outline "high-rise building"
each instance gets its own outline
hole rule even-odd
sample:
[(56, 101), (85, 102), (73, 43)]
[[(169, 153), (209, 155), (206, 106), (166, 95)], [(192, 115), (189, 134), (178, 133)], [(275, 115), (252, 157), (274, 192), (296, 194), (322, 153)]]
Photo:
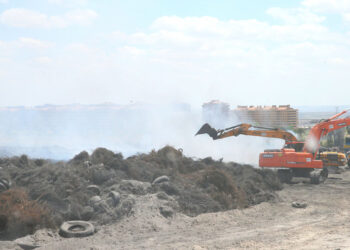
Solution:
[(290, 107), (290, 105), (274, 105), (270, 106), (236, 106), (238, 107), (232, 111), (239, 119), (242, 122), (252, 123), (252, 124), (257, 126), (280, 127), (298, 127), (298, 110)]

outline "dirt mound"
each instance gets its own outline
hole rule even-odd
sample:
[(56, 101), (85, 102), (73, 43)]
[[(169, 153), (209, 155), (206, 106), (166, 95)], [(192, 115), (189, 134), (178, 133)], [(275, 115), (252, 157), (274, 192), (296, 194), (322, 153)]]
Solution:
[(153, 151), (147, 154), (140, 154), (124, 159), (122, 155), (103, 148), (98, 148), (90, 156), (85, 150), (68, 162), (52, 162), (48, 160), (38, 159), (32, 160), (25, 156), (0, 159), (1, 175), (5, 175), (12, 180), (14, 186), (26, 189), (30, 198), (46, 205), (52, 212), (52, 221), (58, 225), (65, 220), (91, 220), (98, 224), (106, 224), (132, 214), (135, 200), (146, 194), (156, 194), (159, 199), (170, 197), (176, 202), (171, 205), (173, 210), (193, 217), (202, 213), (220, 211), (237, 208), (242, 208), (275, 198), (274, 191), (283, 188), (273, 171), (256, 169), (248, 165), (242, 165), (232, 162), (226, 163), (208, 158), (197, 160), (183, 156), (183, 151), (167, 146), (157, 151)]

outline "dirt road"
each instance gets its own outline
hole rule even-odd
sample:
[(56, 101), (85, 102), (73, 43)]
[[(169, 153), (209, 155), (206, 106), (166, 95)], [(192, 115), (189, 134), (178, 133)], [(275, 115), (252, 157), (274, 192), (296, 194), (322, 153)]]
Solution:
[[(247, 209), (205, 214), (192, 218), (177, 213), (171, 220), (160, 216), (153, 195), (147, 195), (137, 201), (134, 215), (125, 219), (119, 223), (101, 228), (94, 236), (82, 239), (63, 239), (56, 236), (50, 237), (44, 236), (43, 232), (36, 236), (42, 246), (42, 249), (350, 249), (350, 170), (339, 175), (332, 175), (324, 184), (318, 185), (305, 184), (301, 178), (291, 185), (286, 184), (283, 190), (278, 192), (279, 200), (272, 202), (265, 202)], [(307, 209), (298, 209), (290, 206), (293, 201), (308, 202)]]

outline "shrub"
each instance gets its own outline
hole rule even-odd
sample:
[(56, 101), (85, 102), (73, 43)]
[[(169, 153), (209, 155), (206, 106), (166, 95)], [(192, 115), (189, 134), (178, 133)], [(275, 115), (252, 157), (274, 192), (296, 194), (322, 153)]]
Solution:
[(52, 227), (53, 225), (50, 219), (49, 213), (48, 209), (41, 204), (35, 201), (29, 199), (27, 194), (24, 190), (20, 189), (10, 189), (0, 194), (0, 230), (2, 237), (8, 239), (12, 239), (26, 235), (34, 233), (35, 230), (41, 227)]

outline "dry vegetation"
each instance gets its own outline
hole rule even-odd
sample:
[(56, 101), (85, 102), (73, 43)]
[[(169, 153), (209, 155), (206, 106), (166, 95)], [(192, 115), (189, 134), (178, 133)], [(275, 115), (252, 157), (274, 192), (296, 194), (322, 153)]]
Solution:
[(8, 238), (14, 238), (22, 236), (33, 233), (37, 229), (41, 227), (49, 227), (53, 226), (50, 216), (49, 210), (44, 206), (36, 201), (30, 200), (26, 192), (22, 189), (12, 189), (4, 192), (0, 194), (0, 230), (1, 236)]

